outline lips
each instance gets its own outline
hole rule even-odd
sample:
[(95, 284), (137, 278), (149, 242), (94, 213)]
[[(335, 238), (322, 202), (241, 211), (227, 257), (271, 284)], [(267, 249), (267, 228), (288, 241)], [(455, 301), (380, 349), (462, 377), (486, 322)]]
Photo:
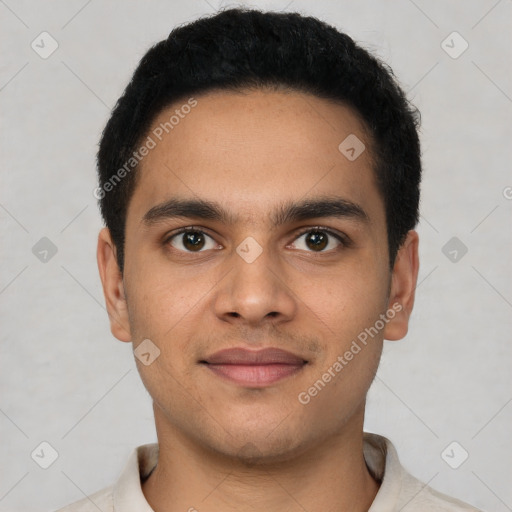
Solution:
[(302, 370), (307, 361), (292, 353), (276, 348), (268, 348), (255, 351), (242, 348), (220, 350), (200, 362), (218, 376), (243, 386), (250, 387), (264, 387), (275, 383)]
[(277, 348), (268, 348), (255, 351), (249, 350), (242, 348), (235, 348), (222, 350), (206, 358), (205, 362), (209, 364), (255, 365), (282, 364), (299, 365), (305, 362), (302, 358), (291, 353)]

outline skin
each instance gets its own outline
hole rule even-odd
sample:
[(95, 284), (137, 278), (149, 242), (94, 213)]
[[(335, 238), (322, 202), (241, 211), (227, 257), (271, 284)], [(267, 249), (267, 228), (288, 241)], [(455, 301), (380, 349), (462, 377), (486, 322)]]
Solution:
[[(185, 511), (193, 507), (200, 511), (363, 511), (369, 508), (379, 488), (365, 466), (362, 449), (365, 398), (378, 366), (384, 339), (397, 340), (406, 336), (418, 274), (418, 234), (412, 229), (399, 251), (392, 273), (389, 269), (384, 204), (375, 184), (371, 156), (371, 143), (358, 116), (346, 106), (298, 92), (247, 90), (240, 92), (217, 91), (197, 96), (198, 105), (144, 158), (126, 219), (125, 269), (121, 276), (107, 227), (98, 236), (98, 264), (114, 337), (137, 346), (148, 338), (160, 349), (160, 355), (148, 367), (136, 359), (142, 381), (152, 397), (160, 451), (159, 464), (141, 488), (155, 512)], [(198, 362), (220, 349), (242, 346), (248, 348), (277, 347), (294, 353), (309, 361), (300, 372), (262, 389), (241, 386), (218, 377)], [(270, 214), (283, 202), (326, 197), (340, 197), (361, 206), (368, 216), (368, 223), (352, 217), (321, 217), (272, 225)], [(142, 219), (148, 210), (172, 198), (218, 201), (234, 218), (232, 224), (208, 219), (168, 218), (148, 225)], [(397, 302), (403, 309), (306, 405), (298, 400), (349, 347), (354, 339)], [(327, 247), (318, 250), (300, 230), (319, 226), (347, 236), (352, 242), (346, 246), (330, 235)], [(205, 246), (198, 252), (183, 244), (183, 235), (167, 239), (180, 228), (189, 226), (204, 230)], [(366, 144), (366, 149), (355, 161), (349, 161), (337, 147), (351, 133)], [(235, 251), (245, 238), (253, 237), (263, 249), (259, 257), (250, 264)], [(170, 106), (155, 119), (154, 127), (167, 120), (182, 103)]]

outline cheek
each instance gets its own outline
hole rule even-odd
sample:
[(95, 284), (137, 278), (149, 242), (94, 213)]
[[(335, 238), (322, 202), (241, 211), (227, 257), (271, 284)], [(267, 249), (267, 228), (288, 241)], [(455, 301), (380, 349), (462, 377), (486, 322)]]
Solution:
[(137, 265), (137, 269), (132, 278), (127, 280), (127, 293), (130, 304), (130, 320), (136, 330), (144, 329), (157, 339), (168, 336), (175, 325), (177, 326), (201, 304), (201, 298), (205, 298), (205, 291), (208, 290), (209, 280), (202, 276), (190, 276), (186, 277), (160, 262), (148, 260)]
[(386, 306), (387, 288), (387, 282), (375, 267), (364, 269), (360, 266), (346, 267), (339, 272), (303, 285), (297, 295), (302, 298), (304, 302), (318, 320), (324, 323), (330, 336), (339, 335), (346, 341), (347, 337), (355, 336), (366, 327), (372, 325)]
[(190, 362), (196, 358), (196, 346), (191, 341), (201, 327), (200, 323), (208, 296), (208, 292), (213, 286), (206, 275), (188, 276), (178, 275), (166, 269), (158, 272), (155, 266), (147, 265), (151, 270), (138, 273), (135, 281), (130, 288), (130, 324), (134, 339), (139, 343), (145, 339), (150, 339), (160, 350), (157, 360), (149, 366), (139, 364), (139, 372), (147, 387), (157, 395), (166, 396), (161, 387), (162, 383), (167, 392), (178, 387), (177, 382), (183, 382), (184, 375), (190, 370)]

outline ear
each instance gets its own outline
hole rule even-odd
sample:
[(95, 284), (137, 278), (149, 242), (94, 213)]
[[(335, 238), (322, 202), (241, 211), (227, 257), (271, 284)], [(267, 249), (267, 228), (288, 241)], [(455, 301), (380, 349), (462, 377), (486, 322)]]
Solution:
[(384, 329), (384, 339), (391, 340), (398, 340), (404, 338), (408, 331), (408, 323), (414, 304), (416, 286), (419, 267), (419, 258), (418, 253), (419, 237), (416, 231), (410, 230), (404, 242), (398, 252), (395, 261), (391, 279), (391, 285), (388, 306), (388, 311), (394, 311), (395, 315), (392, 318), (388, 313), (389, 320)]
[(111, 238), (109, 228), (103, 228), (98, 235), (97, 256), (97, 261), (108, 313), (110, 321), (111, 331), (114, 336), (121, 341), (130, 342), (131, 338), (127, 305), (124, 290), (123, 277), (121, 273), (117, 262), (115, 246)]

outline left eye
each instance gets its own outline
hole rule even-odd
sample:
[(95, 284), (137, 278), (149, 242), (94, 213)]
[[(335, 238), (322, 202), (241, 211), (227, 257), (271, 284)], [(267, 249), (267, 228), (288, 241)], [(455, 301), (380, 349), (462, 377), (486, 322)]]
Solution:
[(311, 250), (314, 252), (326, 252), (325, 249), (330, 250), (335, 249), (341, 245), (343, 245), (343, 241), (342, 237), (328, 230), (322, 229), (311, 229), (302, 233), (296, 240), (302, 240), (298, 245), (295, 241), (293, 245), (297, 248), (304, 250)]

